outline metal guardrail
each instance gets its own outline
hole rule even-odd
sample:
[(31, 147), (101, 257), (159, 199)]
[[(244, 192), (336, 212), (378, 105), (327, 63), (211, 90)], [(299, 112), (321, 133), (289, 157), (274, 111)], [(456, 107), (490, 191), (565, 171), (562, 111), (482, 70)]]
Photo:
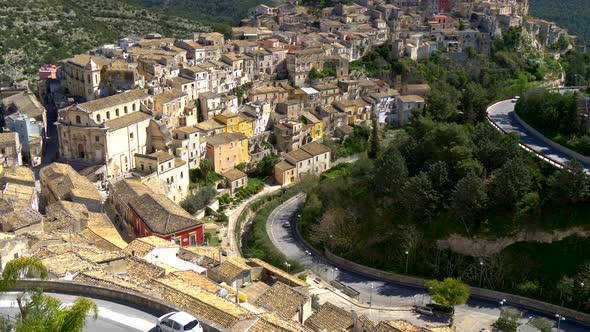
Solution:
[[(528, 152), (532, 152), (535, 156), (542, 160), (547, 162), (552, 165), (559, 168), (565, 168), (566, 166), (561, 162), (549, 157), (545, 156), (526, 144), (519, 142), (519, 146)], [(489, 123), (496, 129), (505, 134), (510, 134), (499, 126), (492, 120), (490, 116), (486, 114), (486, 117)], [(492, 107), (503, 101), (501, 101), (493, 104), (487, 107), (486, 112)]]

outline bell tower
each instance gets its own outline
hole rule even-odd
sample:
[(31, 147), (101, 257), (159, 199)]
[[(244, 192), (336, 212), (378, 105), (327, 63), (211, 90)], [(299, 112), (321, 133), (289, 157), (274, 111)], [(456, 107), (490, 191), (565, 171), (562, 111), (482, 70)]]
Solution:
[(84, 69), (84, 76), (85, 94), (87, 101), (90, 101), (98, 98), (99, 94), (100, 78), (100, 74), (101, 68), (90, 58)]

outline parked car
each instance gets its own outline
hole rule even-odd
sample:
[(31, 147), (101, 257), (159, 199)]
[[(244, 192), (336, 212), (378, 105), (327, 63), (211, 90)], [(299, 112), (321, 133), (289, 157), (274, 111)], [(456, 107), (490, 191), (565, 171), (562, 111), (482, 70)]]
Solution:
[(289, 228), (291, 227), (290, 222), (286, 221), (287, 222), (283, 222), (282, 225), (283, 228)]
[(435, 314), (432, 308), (431, 307), (421, 306), (417, 306), (416, 308), (415, 306), (415, 311), (420, 314), (434, 316)]
[(514, 103), (516, 103), (520, 98), (520, 96), (514, 96), (511, 101)]
[(162, 316), (158, 318), (156, 325), (156, 331), (161, 332), (203, 332), (202, 326), (198, 320), (193, 316), (185, 312), (172, 312)]

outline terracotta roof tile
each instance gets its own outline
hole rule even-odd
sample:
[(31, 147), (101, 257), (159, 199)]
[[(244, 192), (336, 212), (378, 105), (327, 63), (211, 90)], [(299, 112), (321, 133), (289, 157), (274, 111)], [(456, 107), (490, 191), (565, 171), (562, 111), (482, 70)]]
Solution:
[(354, 324), (351, 313), (334, 305), (329, 302), (327, 302), (322, 305), (318, 311), (314, 313), (305, 321), (305, 325), (315, 331), (319, 331), (323, 329), (330, 331), (336, 331), (349, 330)]
[(281, 282), (277, 282), (265, 292), (256, 300), (255, 304), (270, 311), (274, 312), (284, 319), (291, 319), (301, 308), (308, 300), (306, 296)]

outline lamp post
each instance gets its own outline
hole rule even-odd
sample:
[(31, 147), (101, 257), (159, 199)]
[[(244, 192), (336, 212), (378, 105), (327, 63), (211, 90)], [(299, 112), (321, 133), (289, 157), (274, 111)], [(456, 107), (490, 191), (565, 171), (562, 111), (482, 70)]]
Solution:
[(369, 303), (370, 305), (370, 309), (372, 309), (372, 296), (374, 287), (374, 283), (372, 281), (370, 284), (370, 299)]
[(408, 274), (408, 270), (409, 256), (409, 251), (405, 251), (406, 259), (405, 269), (405, 273), (406, 275)]
[(557, 332), (561, 331), (560, 330), (560, 322), (565, 320), (565, 316), (564, 318), (563, 316), (559, 314), (555, 314), (555, 316), (557, 320)]
[(287, 271), (290, 275), (290, 270), (291, 264), (287, 263), (289, 262), (284, 262), (284, 264), (287, 268)]
[(480, 279), (479, 286), (481, 289), (482, 285), (483, 277), (483, 272), (484, 262), (482, 261), (480, 261), (481, 270), (480, 271)]

